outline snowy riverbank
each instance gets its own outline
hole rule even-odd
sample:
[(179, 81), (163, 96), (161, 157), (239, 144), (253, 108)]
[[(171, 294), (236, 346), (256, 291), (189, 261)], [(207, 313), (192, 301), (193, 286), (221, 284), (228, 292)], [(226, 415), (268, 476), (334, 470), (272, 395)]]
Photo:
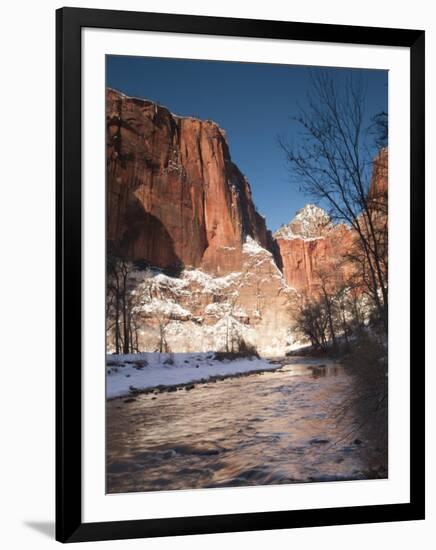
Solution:
[(213, 351), (206, 353), (145, 353), (125, 355), (111, 355), (107, 356), (106, 378), (107, 382), (107, 399), (129, 395), (135, 392), (163, 386), (174, 386), (188, 384), (220, 377), (278, 369), (281, 365), (256, 357), (249, 357), (230, 359), (218, 359)]

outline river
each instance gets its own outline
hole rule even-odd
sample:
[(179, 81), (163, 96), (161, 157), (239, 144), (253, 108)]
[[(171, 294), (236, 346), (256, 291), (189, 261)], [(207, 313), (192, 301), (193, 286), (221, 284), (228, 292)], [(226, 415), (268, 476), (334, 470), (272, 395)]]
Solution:
[(363, 479), (386, 476), (382, 449), (359, 417), (358, 407), (350, 406), (350, 399), (353, 395), (355, 380), (344, 367), (328, 362), (299, 358), (286, 358), (280, 370), (196, 385), (192, 390), (181, 389), (171, 392), (138, 395), (131, 399), (115, 399), (107, 402), (107, 493), (274, 484), (319, 481)]

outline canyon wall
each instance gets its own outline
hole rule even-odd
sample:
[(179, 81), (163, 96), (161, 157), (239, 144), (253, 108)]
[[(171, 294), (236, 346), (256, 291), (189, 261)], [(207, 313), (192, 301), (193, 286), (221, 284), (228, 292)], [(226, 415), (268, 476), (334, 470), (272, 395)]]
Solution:
[(387, 207), (388, 191), (388, 149), (383, 147), (373, 161), (373, 170), (368, 196), (370, 207), (374, 209), (377, 207), (371, 202), (377, 199), (384, 204), (384, 207)]
[[(251, 346), (263, 355), (282, 355), (297, 342), (292, 329), (293, 323), (292, 311), (298, 297), (295, 292), (288, 287), (270, 252), (249, 238), (242, 248), (242, 270), (221, 276), (216, 276), (199, 269), (184, 269), (177, 277), (169, 276), (154, 268), (140, 269), (128, 268), (128, 288), (133, 291), (130, 295), (135, 347), (140, 351), (157, 351), (161, 349), (174, 352), (225, 351), (238, 351), (244, 346)], [(114, 325), (112, 321), (107, 340), (108, 352), (115, 352)], [(109, 308), (109, 318), (115, 311)]]
[[(215, 122), (176, 116), (167, 109), (146, 100), (131, 98), (113, 90), (107, 90), (107, 231), (108, 249), (126, 262), (130, 314), (136, 349), (140, 351), (155, 351), (161, 349), (163, 330), (165, 334), (165, 349), (176, 352), (222, 350), (238, 350), (243, 344), (252, 345), (263, 355), (283, 354), (293, 342), (292, 328), (292, 305), (297, 293), (288, 287), (282, 273), (276, 245), (262, 218), (254, 207), (249, 183), (231, 159), (225, 133)], [(108, 352), (114, 351), (113, 322), (107, 341)], [(116, 315), (114, 307), (110, 305), (108, 317)], [(176, 266), (184, 269), (165, 269), (165, 274), (158, 268), (171, 268)]]
[[(272, 236), (253, 204), (249, 183), (231, 159), (225, 133), (215, 122), (174, 115), (167, 109), (147, 100), (132, 98), (109, 88), (107, 92), (107, 231), (108, 251), (127, 264), (129, 301), (137, 351), (155, 351), (162, 347), (162, 333), (164, 329), (167, 349), (176, 352), (238, 349), (242, 342), (253, 345), (264, 355), (280, 355), (300, 344), (293, 328), (302, 295), (313, 296), (319, 291), (323, 271), (334, 272), (345, 280), (354, 274), (347, 256), (353, 245), (353, 233), (343, 224), (333, 224), (324, 210), (310, 203), (299, 211), (291, 222), (281, 228)], [(378, 224), (387, 222), (387, 150), (382, 150), (376, 159), (368, 197), (371, 209)], [(108, 332), (107, 351), (114, 351), (114, 335)], [(116, 313), (109, 302), (108, 318)]]
[(283, 265), (283, 273), (288, 285), (299, 292), (309, 296), (314, 294), (319, 289), (321, 281), (320, 276), (324, 272), (331, 272), (332, 267), (336, 269), (338, 275), (345, 279), (351, 275), (352, 269), (350, 263), (346, 261), (346, 256), (351, 250), (353, 239), (351, 231), (345, 225), (338, 225), (333, 227), (323, 236), (305, 238), (296, 236), (292, 237), (277, 236), (277, 240)]
[(266, 248), (271, 247), (271, 237), (266, 228), (265, 221), (253, 205), (249, 183), (231, 159), (224, 131), (214, 122), (176, 116), (167, 109), (149, 101), (129, 97), (108, 88), (106, 97), (107, 133), (107, 237), (109, 245), (125, 258), (132, 260), (145, 260), (158, 267), (177, 265), (202, 267), (219, 275), (239, 269), (242, 261), (241, 252), (245, 237), (250, 236)]
[[(280, 228), (274, 235), (279, 251), (282, 263), (283, 274), (289, 286), (306, 295), (311, 296), (319, 290), (323, 271), (337, 271), (338, 277), (345, 281), (350, 279), (353, 274), (353, 267), (347, 257), (353, 249), (356, 238), (356, 234), (343, 224), (333, 225), (324, 210), (314, 205), (309, 204), (299, 211), (290, 223)], [(372, 176), (368, 192), (368, 206), (372, 219), (380, 231), (388, 222), (387, 210), (388, 202), (388, 150), (384, 147), (374, 159)], [(387, 227), (379, 233), (387, 237)]]

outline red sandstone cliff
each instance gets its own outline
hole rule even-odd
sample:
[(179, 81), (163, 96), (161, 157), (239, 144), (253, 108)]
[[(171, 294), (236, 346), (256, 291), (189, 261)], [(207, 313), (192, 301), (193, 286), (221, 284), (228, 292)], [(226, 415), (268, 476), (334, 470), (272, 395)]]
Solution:
[[(283, 273), (288, 285), (299, 291), (309, 295), (314, 293), (320, 287), (320, 275), (324, 270), (332, 272), (336, 270), (338, 279), (347, 280), (353, 275), (353, 267), (346, 257), (352, 250), (356, 235), (344, 225), (332, 225), (328, 216), (323, 210), (313, 205), (306, 205), (289, 224), (279, 229), (274, 236), (278, 246), (283, 268)], [(374, 160), (372, 177), (368, 193), (368, 205), (372, 220), (378, 227), (380, 235), (379, 246), (387, 246), (388, 149), (381, 150)]]
[(372, 177), (368, 195), (368, 206), (372, 215), (371, 217), (374, 223), (378, 228), (380, 233), (381, 245), (387, 247), (388, 231), (387, 225), (388, 221), (388, 151), (385, 147), (379, 153), (374, 160)]
[(345, 225), (332, 225), (328, 216), (323, 210), (313, 205), (306, 205), (287, 226), (282, 227), (275, 234), (275, 238), (278, 245), (283, 266), (283, 274), (288, 285), (300, 292), (310, 295), (318, 289), (320, 282), (319, 274), (326, 270), (331, 270), (333, 261), (338, 272), (338, 276), (347, 277), (350, 273), (350, 267), (344, 260), (352, 245), (352, 233)]
[(252, 201), (250, 185), (231, 159), (224, 132), (214, 122), (175, 116), (167, 109), (149, 101), (128, 97), (110, 88), (107, 92), (107, 242), (127, 259), (147, 261), (156, 266), (163, 267), (178, 264), (204, 268), (215, 273), (223, 273), (239, 269), (241, 265), (241, 248), (246, 236), (250, 236), (267, 249), (271, 246), (264, 219), (256, 211)]
[[(167, 109), (147, 100), (131, 98), (109, 88), (107, 95), (107, 242), (127, 259), (147, 261), (154, 266), (165, 267), (176, 265), (199, 267), (214, 274), (223, 274), (233, 271), (244, 271), (243, 244), (248, 235), (273, 254), (276, 263), (282, 271), (287, 284), (300, 292), (311, 294), (319, 287), (319, 273), (335, 260), (342, 277), (351, 275), (351, 267), (343, 261), (352, 246), (353, 240), (352, 232), (343, 225), (332, 225), (326, 213), (314, 205), (307, 205), (290, 224), (279, 230), (273, 239), (262, 218), (254, 207), (248, 182), (231, 159), (224, 131), (214, 122), (176, 116)], [(387, 149), (383, 149), (375, 159), (368, 199), (378, 224), (387, 222)]]
[(373, 170), (371, 182), (368, 194), (369, 203), (371, 206), (371, 200), (378, 199), (387, 204), (388, 184), (388, 148), (383, 148), (375, 158), (373, 165)]

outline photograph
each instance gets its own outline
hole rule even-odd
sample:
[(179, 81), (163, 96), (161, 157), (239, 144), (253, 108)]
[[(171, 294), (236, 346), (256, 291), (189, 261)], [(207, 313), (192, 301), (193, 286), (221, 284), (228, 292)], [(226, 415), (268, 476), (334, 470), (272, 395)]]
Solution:
[(388, 478), (388, 71), (381, 70), (106, 55), (106, 492), (120, 493), (378, 479)]

